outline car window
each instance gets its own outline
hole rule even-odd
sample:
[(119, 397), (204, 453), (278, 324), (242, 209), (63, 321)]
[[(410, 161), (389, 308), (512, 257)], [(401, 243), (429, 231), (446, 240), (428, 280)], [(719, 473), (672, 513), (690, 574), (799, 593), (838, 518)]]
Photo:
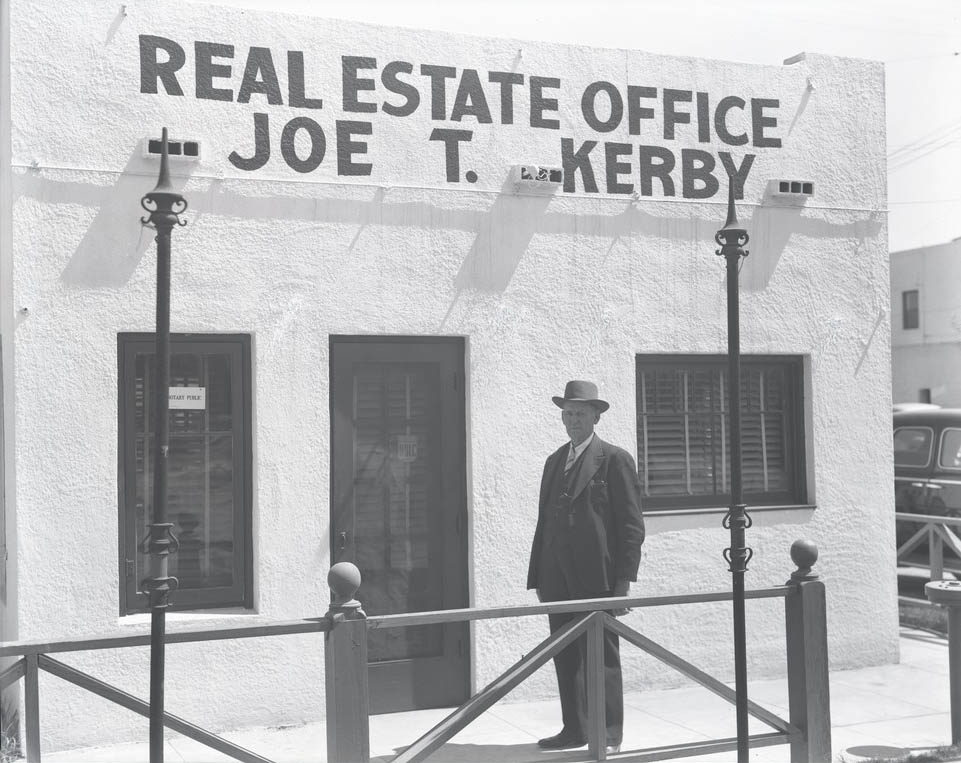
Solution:
[(945, 429), (942, 435), (942, 441), (939, 461), (939, 465), (944, 468), (961, 470), (961, 429)]
[(902, 427), (894, 431), (894, 460), (896, 465), (917, 467), (926, 466), (930, 462), (933, 436), (933, 430), (926, 427)]

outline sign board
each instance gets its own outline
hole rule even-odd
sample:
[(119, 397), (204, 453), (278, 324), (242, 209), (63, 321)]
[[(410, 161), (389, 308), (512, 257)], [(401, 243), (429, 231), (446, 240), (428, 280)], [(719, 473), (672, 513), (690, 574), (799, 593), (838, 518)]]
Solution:
[(206, 388), (202, 387), (169, 387), (169, 409), (173, 410), (180, 409), (189, 409), (204, 410), (206, 407)]

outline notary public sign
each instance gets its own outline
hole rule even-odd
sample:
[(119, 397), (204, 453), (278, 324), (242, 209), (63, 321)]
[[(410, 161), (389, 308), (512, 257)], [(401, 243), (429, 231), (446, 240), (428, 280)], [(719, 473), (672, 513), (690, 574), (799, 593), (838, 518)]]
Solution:
[[(599, 193), (706, 200), (726, 190), (729, 176), (739, 194), (760, 152), (780, 150), (780, 100), (766, 93), (716, 92), (659, 84), (655, 73), (648, 74), (654, 81), (617, 83), (606, 78), (578, 84), (549, 71), (497, 70), (454, 66), (438, 60), (411, 60), (331, 50), (321, 53), (158, 34), (139, 34), (139, 92), (145, 96), (234, 103), (243, 144), (218, 148), (232, 167), (246, 174), (284, 166), (306, 175), (321, 168), (341, 178), (395, 177), (390, 167), (397, 146), (378, 138), (390, 120), (416, 122), (418, 131), (410, 140), (422, 141), (423, 183), (471, 184), (478, 181), (475, 158), (486, 149), (491, 132), (507, 125), (551, 135), (553, 154), (546, 161), (563, 169), (562, 193)], [(312, 76), (312, 66), (327, 73), (324, 77)]]
[(204, 410), (206, 407), (206, 387), (190, 387), (180, 386), (169, 388), (168, 408), (172, 410), (183, 409)]

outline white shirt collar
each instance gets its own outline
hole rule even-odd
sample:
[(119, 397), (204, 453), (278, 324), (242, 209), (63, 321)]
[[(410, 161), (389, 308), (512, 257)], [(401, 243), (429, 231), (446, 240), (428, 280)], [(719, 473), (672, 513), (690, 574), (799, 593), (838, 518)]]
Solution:
[(574, 459), (578, 458), (586, 449), (592, 441), (594, 437), (593, 431), (590, 436), (577, 446), (571, 440), (570, 446)]

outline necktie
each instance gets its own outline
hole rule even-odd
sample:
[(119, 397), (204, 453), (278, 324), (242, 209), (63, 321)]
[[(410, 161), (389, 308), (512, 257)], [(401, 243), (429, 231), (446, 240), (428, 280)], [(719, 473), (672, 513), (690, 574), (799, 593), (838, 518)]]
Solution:
[(569, 447), (569, 451), (565, 467), (565, 475), (570, 471), (575, 461), (575, 452), (573, 444)]

